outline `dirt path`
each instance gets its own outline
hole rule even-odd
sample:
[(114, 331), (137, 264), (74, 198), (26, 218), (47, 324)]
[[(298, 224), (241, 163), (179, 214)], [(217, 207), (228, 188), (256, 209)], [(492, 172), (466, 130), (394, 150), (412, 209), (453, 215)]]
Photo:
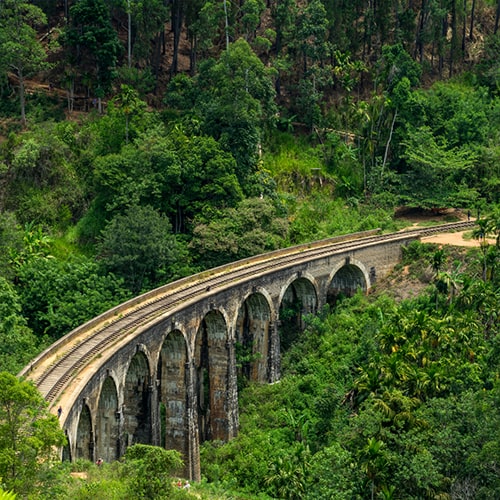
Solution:
[[(451, 233), (443, 233), (427, 237), (422, 238), (421, 241), (425, 243), (436, 243), (440, 245), (449, 245), (467, 247), (480, 247), (480, 241), (471, 237), (471, 230), (466, 231)], [(495, 245), (495, 240), (487, 238), (486, 241), (490, 244)]]
[[(465, 247), (480, 247), (480, 241), (472, 237), (472, 230), (470, 229), (464, 231), (436, 234), (432, 236), (422, 238), (421, 241), (425, 243), (435, 243), (441, 245), (449, 245)], [(461, 221), (465, 221), (468, 219), (467, 214), (459, 210), (450, 210), (441, 215), (419, 212), (415, 212), (401, 216), (401, 218), (411, 223), (413, 227), (417, 227), (421, 228), (425, 223), (435, 223), (437, 224), (445, 222), (442, 218), (442, 215), (450, 215)], [(490, 244), (495, 244), (495, 240), (487, 238), (486, 241)], [(475, 217), (470, 219), (474, 221)]]

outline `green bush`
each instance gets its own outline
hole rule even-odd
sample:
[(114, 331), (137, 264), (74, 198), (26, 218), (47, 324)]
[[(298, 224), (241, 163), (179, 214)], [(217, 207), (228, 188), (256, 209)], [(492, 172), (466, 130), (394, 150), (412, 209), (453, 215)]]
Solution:
[(127, 479), (131, 492), (136, 498), (159, 499), (163, 498), (167, 499), (171, 498), (175, 490), (172, 481), (172, 476), (175, 472), (179, 472), (183, 465), (180, 453), (174, 450), (166, 450), (160, 447), (140, 444), (136, 444), (128, 448), (123, 459), (124, 467), (122, 472)]

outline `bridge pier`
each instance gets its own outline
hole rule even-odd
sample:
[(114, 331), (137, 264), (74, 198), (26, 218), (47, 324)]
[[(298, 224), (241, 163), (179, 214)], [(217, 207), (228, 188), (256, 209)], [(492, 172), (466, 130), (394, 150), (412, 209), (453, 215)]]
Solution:
[(186, 470), (188, 478), (193, 481), (199, 481), (201, 477), (200, 457), (199, 448), (200, 445), (197, 408), (196, 379), (196, 369), (193, 359), (186, 365), (187, 383), (187, 391), (186, 395), (187, 403), (187, 451)]
[(269, 376), (269, 382), (272, 383), (277, 382), (280, 378), (280, 364), (281, 359), (280, 350), (279, 323), (277, 320), (269, 324), (270, 336), (269, 345), (270, 343), (269, 351), (270, 355), (269, 356), (268, 366)]

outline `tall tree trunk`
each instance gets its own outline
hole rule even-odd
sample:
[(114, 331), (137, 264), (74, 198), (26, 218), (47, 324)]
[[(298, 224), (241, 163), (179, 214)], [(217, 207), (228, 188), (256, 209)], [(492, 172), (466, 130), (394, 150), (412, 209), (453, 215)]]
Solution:
[(228, 18), (227, 1), (225, 0), (223, 0), (224, 11), (225, 19), (225, 30), (226, 46), (226, 50), (230, 49), (229, 48), (229, 27)]
[(178, 73), (178, 62), (179, 46), (181, 31), (183, 20), (183, 15), (182, 0), (174, 0), (172, 7), (172, 14), (171, 19), (173, 35), (174, 35), (173, 50), (173, 54), (171, 67), (170, 71), (171, 77)]
[(381, 172), (382, 175), (384, 172), (388, 156), (389, 149), (393, 134), (395, 123), (397, 116), (398, 112), (397, 107), (394, 113), (393, 118), (393, 119), (391, 124), (390, 133), (386, 144), (383, 161)]
[(441, 78), (443, 72), (445, 55), (444, 56), (445, 50), (445, 46), (447, 34), (448, 26), (448, 22), (446, 14), (442, 19), (442, 25), (441, 34), (438, 47), (438, 52), (439, 58), (438, 67), (439, 75)]
[(465, 58), (466, 44), (466, 33), (467, 17), (466, 12), (467, 14), (467, 0), (463, 0), (463, 24), (462, 41), (461, 48), (462, 52), (462, 56), (463, 60)]
[(470, 25), (469, 36), (469, 40), (473, 41), (473, 31), (475, 18), (475, 14), (476, 0), (472, 0), (471, 12)]
[(422, 0), (419, 18), (418, 25), (415, 42), (415, 58), (418, 54), (420, 64), (423, 60), (423, 34), (425, 26), (425, 18), (426, 0)]
[(157, 89), (162, 57), (165, 53), (164, 49), (165, 43), (165, 33), (163, 29), (161, 32), (157, 34), (155, 42), (154, 47), (152, 58), (153, 59), (152, 66), (154, 71), (155, 79), (155, 84), (154, 93), (156, 94)]
[(23, 127), (26, 127), (26, 111), (25, 90), (25, 86), (24, 77), (23, 73), (21, 69), (18, 70), (19, 86), (19, 97), (20, 101), (21, 121)]
[(500, 13), (500, 0), (498, 0), (497, 6), (496, 17), (495, 21), (494, 34), (496, 34), (498, 30), (499, 25)]
[(190, 76), (194, 76), (196, 72), (197, 56), (197, 37), (191, 33), (190, 38)]
[(451, 5), (451, 29), (452, 31), (450, 44), (449, 63), (449, 76), (452, 77), (454, 69), (455, 49), (457, 44), (457, 19), (456, 4), (456, 0), (452, 0)]
[(127, 18), (128, 24), (127, 29), (128, 27), (127, 40), (127, 54), (128, 68), (131, 68), (131, 40), (132, 36), (131, 21), (131, 13), (130, 0), (127, 0)]
[(67, 95), (68, 113), (72, 113), (74, 109), (74, 77), (71, 77), (68, 83), (67, 91)]

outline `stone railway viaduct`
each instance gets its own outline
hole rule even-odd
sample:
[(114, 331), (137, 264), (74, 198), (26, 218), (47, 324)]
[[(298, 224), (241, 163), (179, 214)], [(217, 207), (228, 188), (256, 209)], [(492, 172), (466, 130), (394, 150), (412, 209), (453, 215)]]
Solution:
[(36, 358), (20, 375), (34, 381), (54, 412), (61, 406), (60, 421), (69, 442), (62, 452), (62, 459), (116, 460), (131, 444), (139, 443), (159, 445), (180, 451), (185, 461), (185, 475), (194, 481), (200, 478), (199, 445), (206, 440), (229, 440), (238, 433), (238, 376), (263, 383), (277, 382), (280, 376), (280, 352), (292, 333), (300, 332), (304, 315), (316, 312), (326, 304), (334, 304), (338, 294), (352, 295), (358, 288), (367, 292), (378, 279), (386, 277), (401, 258), (402, 247), (424, 235), (467, 227), (473, 223), (455, 223), (427, 229), (379, 235), (374, 231), (340, 237), (277, 251), (230, 264), (183, 279), (140, 296), (112, 309), (69, 333)]

